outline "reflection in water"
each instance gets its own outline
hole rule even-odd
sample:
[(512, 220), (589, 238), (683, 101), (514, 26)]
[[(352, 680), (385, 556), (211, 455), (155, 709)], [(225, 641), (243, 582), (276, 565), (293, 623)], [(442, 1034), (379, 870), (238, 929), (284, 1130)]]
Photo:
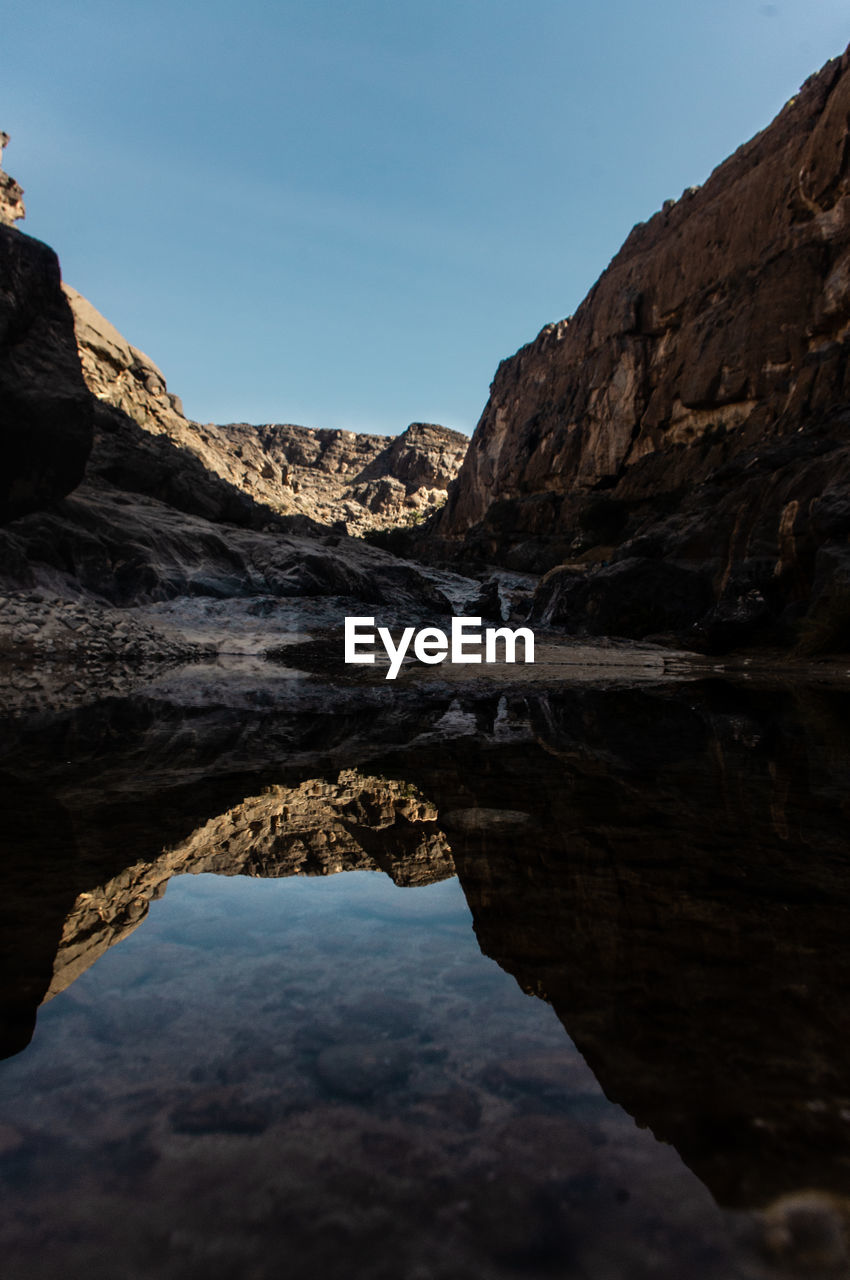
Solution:
[[(847, 695), (704, 684), (667, 689), (573, 689), (560, 694), (386, 710), (302, 722), (270, 712), (252, 717), (127, 701), (8, 730), (2, 899), (4, 1052), (23, 1050), (44, 1000), (34, 1043), (0, 1072), (0, 1146), (16, 1179), (58, 1222), (57, 1266), (67, 1250), (95, 1276), (100, 1237), (66, 1187), (70, 1161), (85, 1169), (83, 1201), (103, 1220), (102, 1187), (121, 1197), (132, 1234), (147, 1216), (149, 1251), (134, 1243), (128, 1275), (279, 1275), (279, 1249), (288, 1248), (289, 1274), (462, 1276), (537, 1275), (635, 1276), (845, 1274), (844, 1206), (850, 1193), (850, 1082), (847, 1075), (850, 882), (846, 829)], [(186, 872), (282, 879), (280, 886), (175, 879), (143, 929), (122, 944), (172, 878)], [(25, 1202), (11, 1202), (19, 1234), (4, 1238), (35, 1271), (43, 1238), (27, 1238)], [(697, 1179), (613, 1104), (674, 1148), (719, 1204), (766, 1215), (718, 1215)], [(172, 1205), (181, 1171), (200, 1210), (182, 1224)], [(518, 987), (479, 955), (452, 876), (456, 870), (481, 951), (517, 980)], [(583, 1060), (540, 1002), (524, 1000), (518, 988), (548, 1001)], [(222, 1204), (239, 1187), (238, 1211)]]
[(429, 884), (455, 874), (446, 835), (437, 827), (437, 810), (410, 785), (345, 770), (334, 783), (312, 778), (297, 787), (269, 787), (212, 819), (156, 859), (126, 868), (104, 885), (80, 894), (65, 921), (45, 1001), (67, 987), (109, 947), (135, 929), (147, 913), (149, 902), (162, 896), (172, 875), (211, 872), (227, 876), (281, 877), (337, 874), (344, 871), (383, 869), (399, 885)]

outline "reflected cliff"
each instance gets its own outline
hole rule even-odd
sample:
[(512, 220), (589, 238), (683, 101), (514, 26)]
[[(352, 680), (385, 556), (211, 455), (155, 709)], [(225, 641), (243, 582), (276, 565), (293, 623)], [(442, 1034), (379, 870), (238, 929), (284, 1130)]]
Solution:
[(103, 885), (80, 894), (65, 921), (45, 1002), (68, 986), (105, 951), (137, 927), (145, 917), (150, 902), (163, 896), (170, 877), (188, 873), (269, 878), (330, 875), (348, 871), (384, 870), (397, 885), (430, 885), (455, 874), (446, 835), (436, 827), (437, 809), (408, 784), (343, 770), (335, 782), (311, 778), (297, 787), (272, 786), (215, 817), (152, 862), (137, 862)]
[(6, 727), (2, 885), (4, 1052), (19, 1052), (32, 1035), (37, 1009), (136, 927), (171, 878), (188, 872), (275, 878), (380, 869), (399, 885), (427, 885), (457, 873), (480, 946), (527, 991), (549, 1002), (608, 1096), (677, 1150), (721, 1204), (753, 1207), (795, 1188), (812, 1186), (850, 1196), (850, 1084), (846, 1064), (850, 962), (850, 843), (847, 836), (848, 693), (707, 683), (674, 688), (573, 689), (557, 695), (393, 705), (361, 714), (290, 716), (113, 700), (74, 714)]

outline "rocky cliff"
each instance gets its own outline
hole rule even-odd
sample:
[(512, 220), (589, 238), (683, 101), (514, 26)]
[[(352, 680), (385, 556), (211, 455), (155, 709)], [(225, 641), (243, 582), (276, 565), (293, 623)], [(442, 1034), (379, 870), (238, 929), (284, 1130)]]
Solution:
[(100, 402), (121, 411), (149, 435), (162, 436), (201, 463), (205, 469), (251, 499), (255, 503), (279, 515), (302, 515), (344, 533), (359, 534), (368, 530), (410, 524), (436, 512), (445, 502), (448, 484), (457, 475), (469, 442), (466, 436), (438, 425), (414, 423), (397, 437), (279, 424), (200, 424), (186, 418), (180, 398), (168, 392), (164, 375), (149, 357), (128, 342), (80, 293), (66, 285), (65, 290), (73, 311), (80, 357), (87, 385)]
[(848, 351), (850, 324), (850, 178), (847, 130), (850, 111), (850, 57), (846, 52), (810, 79), (773, 122), (717, 169), (702, 188), (688, 190), (633, 232), (571, 319), (546, 326), (534, 341), (500, 365), (459, 478), (435, 530), (438, 552), (479, 557), (518, 568), (555, 571), (539, 590), (537, 616), (574, 630), (638, 636), (674, 631), (722, 647), (760, 636), (788, 641), (805, 614), (815, 641), (846, 646), (850, 596), (850, 508), (846, 496), (850, 470)]
[(448, 486), (458, 473), (469, 442), (466, 436), (435, 424), (412, 423), (396, 437), (276, 424), (263, 425), (233, 424), (199, 429), (216, 439), (233, 482), (279, 512), (304, 514), (317, 522), (357, 536), (369, 530), (414, 524), (440, 510), (446, 499)]
[[(101, 605), (124, 606), (180, 596), (330, 596), (443, 608), (447, 603), (415, 568), (346, 534), (408, 521), (440, 504), (465, 450), (467, 438), (439, 427), (415, 423), (397, 439), (296, 427), (204, 426), (188, 420), (158, 367), (75, 290), (62, 283), (55, 253), (10, 225), (23, 215), (20, 187), (5, 178), (0, 190), (0, 250), (0, 434), (5, 452), (0, 497), (0, 662), (10, 653), (28, 656), (31, 638), (58, 619), (60, 640), (68, 641), (67, 597), (95, 596)], [(46, 642), (63, 653), (68, 647), (51, 634)], [(125, 646), (116, 622), (114, 648)]]
[(407, 592), (410, 587), (419, 602), (446, 610), (447, 603), (416, 568), (360, 540), (333, 532), (304, 516), (281, 517), (208, 469), (192, 451), (182, 449), (166, 434), (153, 435), (120, 411), (88, 397), (88, 411), (95, 417), (95, 440), (85, 479), (67, 498), (13, 520), (0, 530), (0, 654), (3, 648), (5, 597), (24, 602), (37, 598), (85, 595), (119, 607), (188, 596), (223, 599), (254, 596), (293, 597), (335, 596), (368, 601), (405, 601), (415, 607)]

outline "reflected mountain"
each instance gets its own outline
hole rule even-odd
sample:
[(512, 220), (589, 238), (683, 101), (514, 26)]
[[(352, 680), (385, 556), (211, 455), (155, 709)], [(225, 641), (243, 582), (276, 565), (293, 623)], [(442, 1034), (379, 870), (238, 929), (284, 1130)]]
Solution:
[(173, 875), (207, 873), (275, 878), (297, 875), (326, 875), (355, 870), (385, 871), (396, 884), (408, 886), (433, 883), (455, 874), (446, 836), (436, 825), (437, 810), (408, 784), (343, 771), (335, 783), (313, 778), (296, 787), (271, 787), (213, 818), (152, 862), (139, 862), (96, 889), (80, 894), (64, 923), (46, 1001), (67, 987), (109, 947), (135, 929), (147, 913), (149, 903), (163, 895)]
[(803, 1185), (850, 1195), (850, 1076), (846, 1064), (850, 962), (850, 844), (847, 837), (848, 695), (841, 691), (708, 683), (666, 688), (578, 688), (556, 695), (369, 707), (368, 713), (291, 715), (200, 710), (129, 699), (9, 728), (1, 784), (5, 816), (2, 884), (4, 1052), (19, 1052), (31, 1037), (37, 1008), (136, 926), (172, 876), (188, 872), (275, 877), (373, 868), (403, 885), (425, 884), (458, 873), (481, 947), (531, 993), (549, 1001), (608, 1095), (679, 1152), (722, 1204), (753, 1207)]

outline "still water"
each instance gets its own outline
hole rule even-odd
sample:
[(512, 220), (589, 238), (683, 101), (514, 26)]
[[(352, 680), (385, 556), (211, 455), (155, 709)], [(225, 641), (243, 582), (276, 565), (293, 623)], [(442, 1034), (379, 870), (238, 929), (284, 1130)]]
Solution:
[(335, 708), (334, 714), (180, 706), (154, 698), (114, 699), (83, 710), (3, 726), (2, 1045), (0, 1068), (0, 1248), (6, 1277), (352, 1277), (423, 1280), (553, 1276), (582, 1278), (846, 1276), (850, 1146), (847, 981), (850, 971), (850, 841), (847, 834), (847, 697), (842, 692), (706, 685), (664, 689), (585, 689), (544, 696)]

